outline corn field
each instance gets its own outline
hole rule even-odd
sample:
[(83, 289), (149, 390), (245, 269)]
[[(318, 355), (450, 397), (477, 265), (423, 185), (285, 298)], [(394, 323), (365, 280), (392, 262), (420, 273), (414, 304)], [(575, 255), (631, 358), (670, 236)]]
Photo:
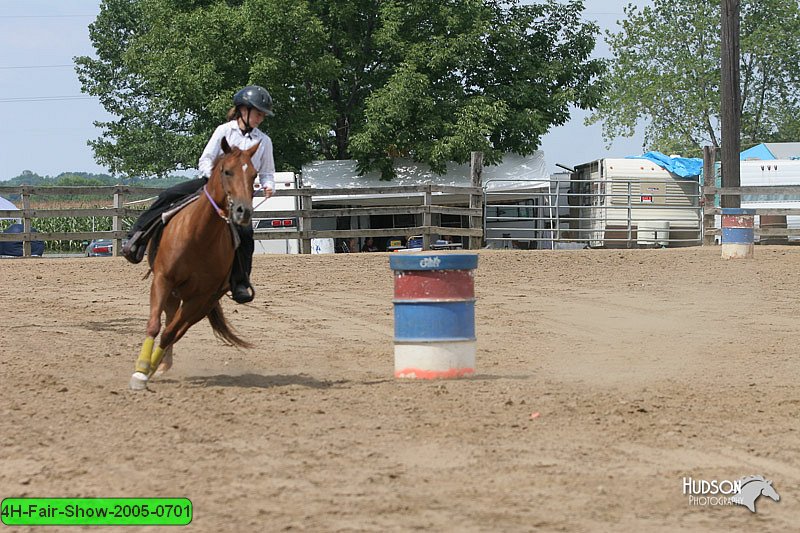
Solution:
[[(112, 216), (104, 217), (63, 217), (41, 218), (32, 219), (32, 226), (36, 231), (44, 233), (83, 232), (112, 231)], [(50, 197), (45, 199), (34, 195), (31, 199), (31, 208), (41, 210), (110, 207), (108, 197), (56, 198)], [(45, 247), (45, 253), (78, 253), (83, 252), (88, 242), (83, 240), (56, 240), (52, 241), (44, 241)], [(17, 220), (0, 220), (0, 231), (5, 231), (10, 225), (22, 222)], [(122, 217), (122, 229), (127, 230), (133, 223), (136, 217)]]

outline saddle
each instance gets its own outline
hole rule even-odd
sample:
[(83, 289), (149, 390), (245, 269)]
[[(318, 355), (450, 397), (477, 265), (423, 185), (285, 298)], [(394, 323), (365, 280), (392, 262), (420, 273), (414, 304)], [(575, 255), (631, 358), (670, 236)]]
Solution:
[[(199, 192), (181, 199), (174, 204), (170, 206), (143, 229), (141, 235), (138, 240), (144, 244), (141, 245), (137, 255), (143, 256), (145, 247), (151, 249), (149, 262), (152, 265), (156, 257), (164, 227), (177, 213), (199, 198)], [(136, 258), (141, 260), (141, 257)]]
[(190, 204), (198, 199), (200, 195), (200, 190), (190, 196), (180, 200), (166, 210), (162, 213), (160, 218), (162, 226), (165, 226), (171, 218), (173, 218), (177, 213)]
[[(178, 201), (167, 209), (146, 228), (144, 230), (143, 237), (151, 242), (150, 246), (152, 249), (150, 256), (151, 265), (155, 260), (163, 231), (164, 228), (167, 224), (176, 214), (195, 201), (204, 193), (202, 188), (189, 196)], [(238, 249), (241, 242), (240, 236), (233, 223), (228, 221), (229, 228), (233, 239), (234, 249)]]

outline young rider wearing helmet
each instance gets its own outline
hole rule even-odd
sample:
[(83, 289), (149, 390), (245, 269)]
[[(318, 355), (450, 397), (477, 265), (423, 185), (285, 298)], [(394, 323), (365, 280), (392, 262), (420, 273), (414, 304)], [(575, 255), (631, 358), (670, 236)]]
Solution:
[[(122, 253), (131, 263), (139, 263), (142, 259), (149, 239), (154, 232), (153, 228), (160, 223), (161, 214), (180, 201), (198, 192), (208, 182), (214, 162), (221, 152), (220, 142), (224, 136), (230, 146), (244, 150), (260, 142), (259, 147), (251, 159), (258, 172), (260, 185), (266, 197), (270, 197), (274, 191), (274, 174), (275, 170), (272, 141), (269, 136), (257, 128), (266, 116), (273, 116), (271, 95), (261, 86), (248, 86), (235, 93), (233, 100), (234, 105), (227, 113), (228, 122), (217, 127), (201, 155), (198, 166), (201, 178), (182, 183), (163, 191), (149, 209), (140, 216), (129, 231), (128, 238)], [(240, 304), (253, 300), (254, 291), (249, 281), (254, 245), (252, 225), (247, 227), (237, 226), (241, 242), (237, 250), (230, 281), (232, 298)]]

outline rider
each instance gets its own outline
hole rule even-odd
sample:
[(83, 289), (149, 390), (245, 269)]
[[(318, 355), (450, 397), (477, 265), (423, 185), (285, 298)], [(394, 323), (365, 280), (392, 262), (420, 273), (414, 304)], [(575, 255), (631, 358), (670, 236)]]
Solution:
[[(162, 192), (148, 210), (141, 215), (130, 229), (127, 242), (123, 248), (123, 254), (132, 264), (141, 262), (149, 239), (154, 233), (153, 229), (161, 222), (161, 215), (171, 207), (198, 192), (207, 182), (211, 174), (214, 162), (221, 153), (220, 140), (225, 137), (229, 145), (245, 150), (260, 142), (259, 147), (251, 159), (258, 173), (260, 185), (267, 198), (273, 195), (275, 170), (272, 141), (269, 136), (257, 128), (266, 116), (274, 116), (272, 109), (272, 99), (267, 90), (259, 86), (251, 85), (241, 89), (233, 97), (233, 106), (227, 113), (227, 122), (217, 127), (201, 155), (198, 166), (201, 177), (172, 187)], [(254, 299), (254, 290), (249, 282), (254, 244), (252, 225), (242, 226), (236, 225), (241, 242), (236, 254), (230, 280), (232, 297), (238, 303), (246, 303)]]

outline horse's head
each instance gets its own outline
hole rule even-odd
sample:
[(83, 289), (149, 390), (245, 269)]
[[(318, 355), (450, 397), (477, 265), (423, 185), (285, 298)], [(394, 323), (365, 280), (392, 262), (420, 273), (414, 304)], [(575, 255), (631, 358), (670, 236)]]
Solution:
[(780, 496), (774, 488), (771, 481), (767, 481), (762, 485), (761, 490), (761, 494), (770, 498), (776, 501), (780, 501)]
[(253, 184), (257, 176), (257, 172), (251, 160), (252, 156), (259, 147), (259, 142), (245, 151), (235, 147), (230, 147), (224, 136), (221, 142), (221, 148), (224, 154), (216, 163), (214, 172), (219, 174), (222, 188), (226, 196), (228, 215), (231, 221), (239, 225), (245, 226), (251, 223), (252, 210)]
[(741, 487), (738, 494), (731, 498), (731, 502), (736, 504), (746, 506), (751, 512), (756, 513), (756, 500), (762, 495), (770, 498), (776, 501), (780, 501), (780, 496), (774, 488), (771, 481), (766, 480), (763, 476), (749, 476), (739, 480)]

